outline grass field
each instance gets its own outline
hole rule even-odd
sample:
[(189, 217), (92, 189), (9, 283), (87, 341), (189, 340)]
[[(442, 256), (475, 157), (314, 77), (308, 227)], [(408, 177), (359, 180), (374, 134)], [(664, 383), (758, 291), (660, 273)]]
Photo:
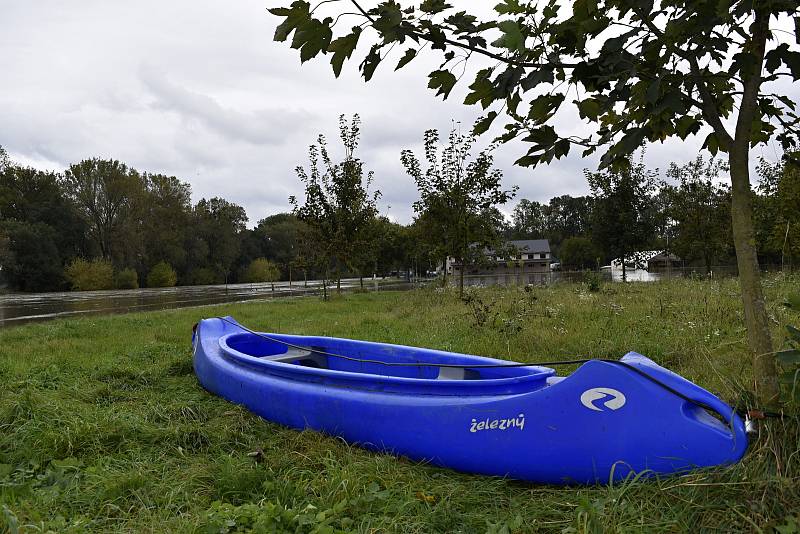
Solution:
[[(464, 474), (365, 451), (317, 433), (293, 431), (265, 421), (200, 389), (193, 373), (189, 348), (191, 325), (203, 317), (231, 314), (247, 326), (268, 331), (331, 335), (422, 346), (533, 362), (576, 355), (615, 358), (634, 349), (733, 402), (745, 397), (751, 378), (736, 282), (677, 280), (663, 283), (606, 285), (594, 294), (578, 283), (526, 291), (517, 288), (472, 291), (472, 305), (464, 305), (451, 291), (427, 290), (346, 295), (325, 303), (313, 298), (65, 320), (0, 330), (0, 532), (85, 531), (234, 532), (252, 529), (263, 532), (648, 532), (761, 531), (800, 532), (800, 437), (795, 419), (769, 425), (739, 465), (660, 480), (631, 481), (608, 487), (560, 488)], [(782, 324), (800, 324), (800, 314), (781, 305), (787, 294), (800, 290), (800, 279), (772, 277), (765, 281), (770, 316), (779, 340)]]

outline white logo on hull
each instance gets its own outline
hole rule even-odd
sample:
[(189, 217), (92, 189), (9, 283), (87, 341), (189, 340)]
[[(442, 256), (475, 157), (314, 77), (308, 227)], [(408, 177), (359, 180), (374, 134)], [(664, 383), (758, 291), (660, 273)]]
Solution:
[(595, 403), (602, 400), (601, 405), (610, 410), (617, 410), (626, 404), (626, 396), (620, 391), (610, 388), (599, 387), (586, 390), (580, 397), (581, 402), (585, 407), (595, 411), (606, 411)]
[(520, 413), (516, 418), (500, 419), (496, 419), (492, 420), (488, 419), (481, 421), (479, 421), (473, 418), (471, 421), (470, 432), (473, 433), (486, 430), (499, 430), (503, 431), (518, 427), (519, 431), (524, 429), (525, 419), (524, 413)]

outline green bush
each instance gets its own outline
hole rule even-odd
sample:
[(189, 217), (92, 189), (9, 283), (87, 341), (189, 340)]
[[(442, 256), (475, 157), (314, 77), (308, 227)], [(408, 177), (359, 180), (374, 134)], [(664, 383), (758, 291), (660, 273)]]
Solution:
[(137, 289), (139, 286), (137, 272), (131, 268), (126, 268), (116, 274), (115, 287), (118, 289)]
[(152, 268), (147, 277), (147, 287), (174, 287), (177, 281), (177, 275), (174, 269), (167, 263), (162, 261), (158, 263)]
[(244, 280), (250, 283), (269, 282), (273, 282), (279, 279), (280, 275), (280, 271), (277, 265), (273, 262), (265, 258), (257, 258), (250, 263), (245, 273)]
[(81, 258), (77, 258), (68, 265), (65, 271), (65, 276), (70, 283), (73, 290), (82, 291), (112, 289), (114, 285), (113, 267), (110, 261), (99, 258), (88, 261)]
[(598, 273), (590, 271), (585, 271), (583, 277), (583, 281), (587, 287), (590, 292), (596, 292), (600, 291), (602, 280), (601, 275)]

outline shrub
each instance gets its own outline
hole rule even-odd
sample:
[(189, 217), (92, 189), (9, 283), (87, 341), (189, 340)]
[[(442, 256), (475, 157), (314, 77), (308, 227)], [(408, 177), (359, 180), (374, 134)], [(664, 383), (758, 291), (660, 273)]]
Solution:
[(586, 271), (583, 276), (583, 281), (586, 285), (590, 292), (596, 292), (600, 291), (602, 280), (601, 276), (599, 273), (588, 271)]
[(136, 289), (139, 287), (138, 280), (138, 274), (133, 268), (127, 268), (117, 273), (116, 277), (115, 285), (117, 289)]
[(273, 262), (265, 258), (257, 258), (251, 262), (246, 271), (244, 278), (246, 282), (254, 283), (263, 282), (273, 282), (279, 279), (280, 275), (280, 271), (277, 265)]
[(174, 269), (167, 263), (162, 261), (158, 263), (152, 268), (147, 277), (147, 287), (174, 287), (177, 281), (177, 275)]
[(113, 268), (110, 261), (99, 258), (88, 261), (81, 258), (77, 258), (69, 264), (65, 271), (65, 275), (71, 285), (73, 290), (82, 291), (111, 289), (114, 285)]

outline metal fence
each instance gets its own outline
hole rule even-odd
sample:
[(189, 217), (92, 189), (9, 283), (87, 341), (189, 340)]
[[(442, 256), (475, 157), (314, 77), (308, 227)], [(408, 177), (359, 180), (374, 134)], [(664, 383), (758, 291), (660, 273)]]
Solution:
[[(621, 269), (603, 269), (599, 270), (532, 272), (519, 272), (476, 274), (464, 274), (464, 286), (523, 285), (547, 285), (560, 282), (584, 282), (590, 277), (599, 277), (602, 281), (615, 282), (623, 282), (623, 274)], [(738, 277), (738, 267), (734, 265), (714, 265), (707, 273), (705, 267), (673, 267), (650, 271), (642, 269), (627, 269), (625, 279), (629, 282), (652, 282), (665, 280), (686, 278), (703, 279), (717, 279)], [(762, 272), (800, 272), (798, 268), (781, 267), (780, 265), (766, 265), (761, 267)], [(458, 275), (450, 275), (449, 279), (450, 283), (456, 286), (459, 282)]]

